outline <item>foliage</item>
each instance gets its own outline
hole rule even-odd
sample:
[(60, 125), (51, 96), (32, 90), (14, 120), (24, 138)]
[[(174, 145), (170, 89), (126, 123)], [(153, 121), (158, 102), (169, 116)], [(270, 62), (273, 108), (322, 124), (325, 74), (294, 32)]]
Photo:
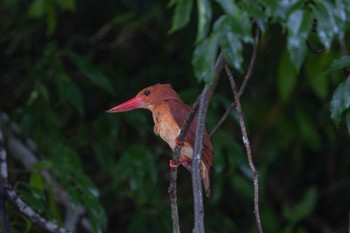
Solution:
[[(13, 156), (9, 156), (9, 177), (23, 199), (38, 212), (60, 224), (64, 223), (64, 212), (54, 192), (53, 184), (42, 176), (42, 171), (49, 172), (68, 193), (73, 206), (82, 205), (86, 208), (86, 216), (96, 232), (171, 232), (170, 209), (167, 190), (169, 169), (170, 149), (154, 135), (150, 113), (142, 110), (112, 115), (105, 114), (105, 110), (133, 96), (145, 86), (156, 83), (171, 83), (186, 103), (191, 104), (200, 90), (200, 85), (209, 83), (214, 78), (214, 63), (219, 51), (223, 51), (225, 57), (236, 72), (235, 77), (239, 84), (247, 71), (256, 29), (260, 30), (261, 34), (255, 70), (241, 101), (256, 164), (260, 179), (262, 224), (266, 232), (299, 232), (346, 231), (350, 201), (349, 170), (350, 97), (349, 60), (350, 12), (349, 0), (288, 1), (172, 0), (166, 6), (164, 1), (139, 1), (35, 0), (24, 3), (16, 0), (4, 0), (0, 7), (1, 84), (0, 99), (1, 112), (9, 114), (11, 123), (19, 123), (21, 132), (17, 135), (24, 143), (28, 138), (35, 142), (34, 152), (40, 160), (31, 170), (25, 170)], [(212, 138), (215, 151), (212, 179), (213, 183), (212, 197), (205, 200), (206, 232), (255, 232), (252, 203), (253, 193), (250, 170), (247, 164), (236, 115), (233, 110), (224, 124)], [(189, 173), (180, 167), (178, 183), (180, 220), (183, 233), (191, 231), (193, 224), (191, 183)], [(233, 99), (227, 80), (222, 76), (209, 109), (207, 123), (208, 132), (214, 127)], [(41, 232), (37, 228), (9, 207), (10, 219), (15, 232)], [(326, 52), (317, 54), (310, 50), (323, 47)], [(13, 134), (9, 125), (7, 133)]]

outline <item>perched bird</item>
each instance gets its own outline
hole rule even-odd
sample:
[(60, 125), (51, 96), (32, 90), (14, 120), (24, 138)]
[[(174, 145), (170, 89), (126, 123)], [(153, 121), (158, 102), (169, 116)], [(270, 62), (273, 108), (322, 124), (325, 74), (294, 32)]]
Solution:
[[(178, 143), (177, 138), (180, 132), (182, 126), (189, 114), (191, 109), (189, 106), (183, 103), (176, 91), (174, 91), (170, 84), (157, 84), (143, 89), (133, 98), (106, 111), (109, 113), (124, 112), (140, 108), (151, 110), (154, 122), (154, 130), (155, 134), (160, 136), (170, 147), (173, 151)], [(212, 165), (213, 150), (211, 142), (206, 131), (205, 130), (203, 141), (203, 149), (200, 166), (201, 176), (206, 192), (207, 197), (209, 197), (211, 192), (210, 183), (210, 169)], [(169, 166), (173, 168), (181, 164), (191, 172), (191, 163), (193, 152), (195, 138), (196, 120), (196, 116), (195, 118), (190, 126), (186, 136), (180, 153), (179, 164), (173, 164), (171, 159)]]

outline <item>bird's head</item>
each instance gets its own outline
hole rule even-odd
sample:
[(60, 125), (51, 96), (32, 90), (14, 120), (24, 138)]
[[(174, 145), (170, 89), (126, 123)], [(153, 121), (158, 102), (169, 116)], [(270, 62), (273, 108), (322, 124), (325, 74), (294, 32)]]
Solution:
[(139, 108), (143, 108), (151, 110), (156, 106), (164, 101), (171, 100), (171, 99), (180, 100), (180, 98), (176, 92), (172, 88), (170, 84), (158, 84), (148, 87), (147, 87), (142, 90), (133, 98), (106, 111), (107, 113), (123, 112), (133, 110)]

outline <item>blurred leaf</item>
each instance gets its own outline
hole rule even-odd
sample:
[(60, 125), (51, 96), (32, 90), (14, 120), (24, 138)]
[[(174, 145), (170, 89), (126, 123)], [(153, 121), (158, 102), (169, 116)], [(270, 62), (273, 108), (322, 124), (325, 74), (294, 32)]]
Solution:
[(287, 207), (285, 207), (283, 213), (286, 218), (293, 223), (296, 223), (304, 219), (309, 215), (310, 215), (316, 206), (317, 200), (317, 191), (315, 187), (310, 187), (304, 195), (303, 199), (293, 208), (291, 209)]
[(192, 64), (194, 71), (196, 77), (198, 81), (203, 81), (207, 84), (208, 84), (214, 79), (215, 75), (215, 63), (217, 54), (218, 44), (218, 38), (217, 34), (212, 34), (211, 36), (205, 39), (196, 46), (192, 59)]
[(334, 122), (335, 122), (338, 126), (341, 120), (341, 117), (343, 113), (344, 112), (350, 108), (350, 75), (344, 82), (340, 83), (334, 92), (333, 95), (331, 102), (330, 111), (331, 109), (331, 116)]
[(212, 9), (209, 0), (197, 0), (198, 14), (198, 23), (197, 42), (201, 43), (201, 42), (207, 35), (209, 30), (212, 17)]
[(32, 208), (36, 211), (42, 214), (42, 213), (46, 213), (47, 208), (46, 206), (46, 202), (45, 193), (43, 192), (39, 189), (33, 186), (23, 183), (22, 182), (19, 186), (20, 191), (19, 193), (22, 200)]
[(311, 29), (312, 22), (312, 16), (310, 12), (306, 10), (296, 10), (289, 15), (287, 23), (288, 35), (288, 50), (290, 57), (291, 61), (299, 72), (300, 67), (304, 60), (306, 51), (306, 46), (305, 42), (307, 39)]
[(342, 56), (341, 58), (333, 60), (332, 64), (329, 67), (326, 71), (326, 73), (329, 73), (335, 71), (340, 70), (347, 67), (350, 68), (350, 56)]
[(301, 139), (305, 142), (312, 148), (316, 149), (320, 147), (321, 140), (319, 136), (319, 133), (314, 126), (315, 122), (314, 121), (307, 112), (307, 111), (297, 107), (296, 112), (296, 117), (298, 124), (299, 129), (301, 134), (300, 135)]
[(110, 94), (114, 94), (114, 90), (112, 84), (108, 78), (107, 76), (106, 76), (89, 62), (88, 63), (87, 59), (80, 56), (74, 53), (70, 52), (68, 55), (68, 57), (79, 70), (79, 71), (87, 77), (91, 82)]
[(43, 178), (40, 174), (36, 173), (32, 173), (30, 177), (30, 181), (29, 184), (34, 187), (35, 187), (39, 190), (43, 192), (44, 191), (45, 183), (44, 179)]
[(75, 0), (60, 0), (58, 1), (60, 5), (61, 5), (63, 9), (73, 11), (75, 10)]
[(346, 116), (346, 122), (349, 135), (350, 133), (350, 112), (348, 109)]
[(297, 71), (296, 69), (291, 62), (288, 55), (287, 54), (286, 50), (285, 50), (282, 55), (280, 61), (278, 72), (277, 86), (279, 95), (281, 100), (285, 103), (289, 98), (296, 85), (297, 79)]
[(28, 10), (28, 15), (32, 17), (40, 17), (44, 15), (46, 10), (45, 0), (34, 0), (31, 4)]
[(231, 0), (216, 0), (216, 2), (218, 2), (221, 6), (223, 10), (227, 14), (232, 16), (237, 15), (239, 15), (240, 11), (235, 3), (235, 1)]
[(52, 34), (55, 30), (57, 26), (57, 17), (55, 4), (54, 0), (44, 0), (46, 1), (46, 5), (47, 23), (47, 28), (48, 26), (47, 33), (48, 35), (52, 35)]
[(172, 22), (172, 26), (170, 30), (170, 33), (173, 33), (179, 30), (184, 27), (189, 23), (191, 15), (193, 5), (193, 1), (183, 0), (177, 0), (176, 2), (175, 11), (173, 15)]

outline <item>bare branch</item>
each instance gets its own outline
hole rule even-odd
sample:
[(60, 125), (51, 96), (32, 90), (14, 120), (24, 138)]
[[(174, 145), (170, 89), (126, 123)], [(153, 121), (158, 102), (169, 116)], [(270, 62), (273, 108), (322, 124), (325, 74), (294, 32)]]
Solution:
[(208, 101), (207, 97), (208, 87), (205, 87), (202, 92), (199, 98), (199, 106), (198, 119), (196, 129), (196, 134), (193, 154), (192, 161), (192, 182), (193, 188), (194, 210), (194, 226), (193, 233), (205, 233), (204, 226), (204, 214), (203, 199), (201, 181), (200, 167), (202, 150), (203, 150), (203, 138), (205, 126), (205, 122), (206, 114), (208, 106)]
[[(32, 152), (36, 150), (36, 145), (31, 141), (33, 139), (27, 138), (25, 144), (19, 137), (21, 134), (21, 127), (17, 123), (13, 122), (9, 123), (10, 122), (9, 118), (6, 113), (0, 113), (0, 128), (4, 130), (7, 139), (7, 143), (6, 143), (8, 150), (11, 154), (17, 160), (27, 169), (32, 169), (33, 165), (38, 162), (38, 156), (34, 152)], [(54, 178), (48, 170), (44, 170), (40, 173), (50, 185), (57, 201), (65, 207), (65, 211), (64, 228), (68, 230), (74, 232), (76, 229), (79, 222), (87, 232), (95, 232), (92, 228), (91, 224), (84, 215), (86, 211), (83, 205), (80, 205), (73, 207), (68, 193)]]
[(10, 233), (10, 228), (4, 204), (5, 204), (5, 199), (9, 201), (14, 207), (20, 211), (20, 213), (28, 217), (33, 223), (38, 225), (41, 228), (49, 232), (56, 233), (66, 233), (70, 232), (60, 227), (56, 224), (42, 217), (38, 214), (35, 211), (19, 198), (17, 194), (9, 184), (7, 179), (8, 175), (7, 171), (6, 152), (4, 145), (4, 141), (1, 129), (0, 131), (0, 199), (1, 197), (0, 209), (2, 228), (2, 232), (6, 233)]
[(245, 146), (249, 165), (252, 171), (253, 180), (254, 188), (254, 210), (258, 231), (259, 233), (263, 233), (263, 230), (260, 217), (259, 208), (259, 192), (258, 175), (253, 162), (252, 156), (249, 139), (247, 135), (247, 133), (241, 107), (239, 94), (237, 91), (236, 85), (232, 74), (228, 65), (225, 65), (225, 69), (229, 79), (234, 96), (235, 100), (237, 113), (240, 124), (242, 134), (243, 142)]
[[(168, 191), (170, 195), (172, 213), (173, 229), (173, 233), (180, 233), (179, 220), (178, 214), (176, 182), (177, 178), (177, 167), (171, 169), (170, 185), (169, 186)], [(178, 137), (178, 144), (175, 148), (172, 155), (173, 161), (174, 164), (178, 164), (181, 148), (189, 127), (191, 124), (198, 110), (199, 96), (193, 105), (192, 104), (192, 109), (189, 115), (185, 121), (182, 127), (180, 133)], [(207, 91), (209, 99), (210, 99), (217, 84), (221, 73), (224, 67), (223, 53), (220, 53), (216, 61), (215, 68), (216, 73), (216, 77), (210, 85)]]

